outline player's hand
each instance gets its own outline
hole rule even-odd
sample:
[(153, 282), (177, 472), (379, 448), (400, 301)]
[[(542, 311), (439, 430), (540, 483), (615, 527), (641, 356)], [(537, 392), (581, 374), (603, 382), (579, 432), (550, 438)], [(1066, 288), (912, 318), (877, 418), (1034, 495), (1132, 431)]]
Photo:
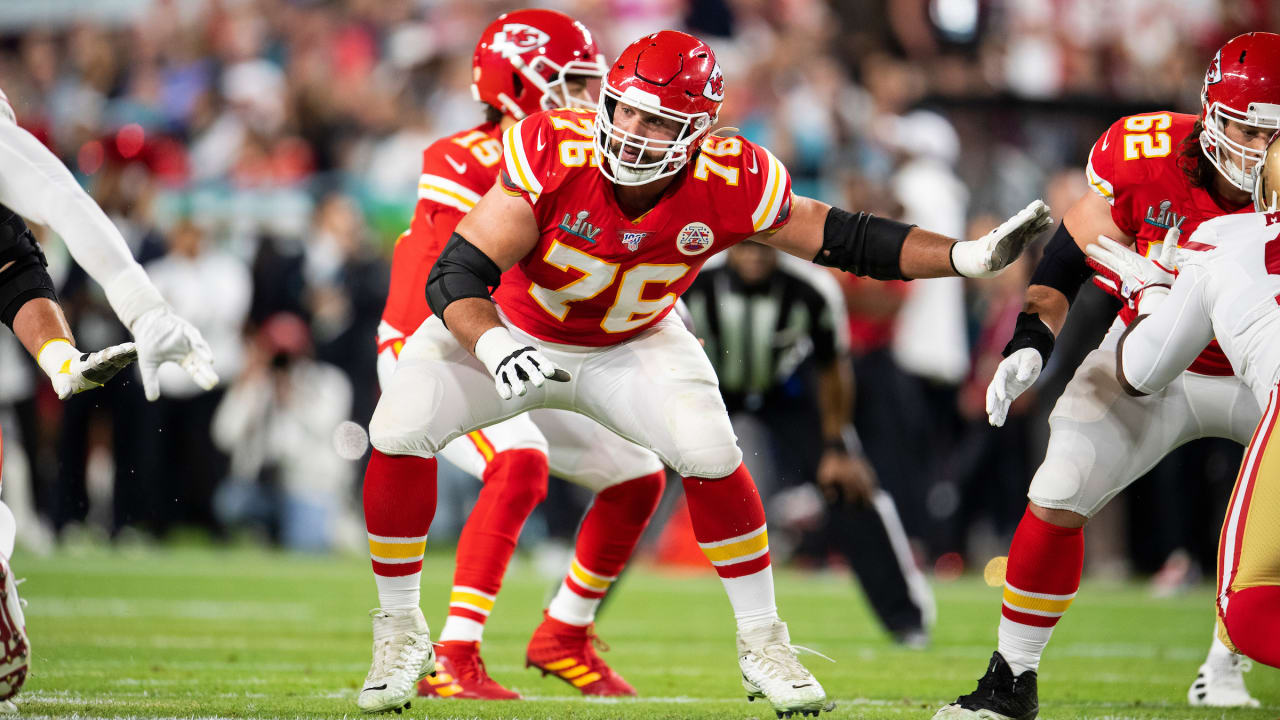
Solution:
[(473, 352), (495, 379), (495, 387), (500, 397), (505, 400), (518, 396), (524, 396), (527, 392), (526, 382), (536, 387), (542, 387), (547, 379), (559, 382), (567, 382), (572, 378), (567, 371), (559, 368), (533, 346), (519, 344), (506, 328), (499, 326), (490, 329), (479, 337)]
[(974, 278), (993, 277), (1015, 261), (1023, 251), (1029, 242), (1045, 231), (1053, 222), (1049, 207), (1042, 201), (1037, 199), (993, 230), (977, 240), (955, 242), (951, 249), (951, 263), (959, 275)]
[(109, 347), (93, 353), (82, 353), (67, 342), (60, 340), (56, 347), (49, 347), (42, 351), (38, 360), (49, 375), (53, 387), (60, 400), (65, 400), (78, 393), (102, 386), (137, 358), (135, 343), (125, 343)]
[(999, 364), (986, 392), (986, 409), (991, 427), (1001, 427), (1005, 422), (1011, 404), (1037, 380), (1043, 368), (1043, 360), (1037, 349), (1026, 347), (1013, 352)]
[(863, 456), (838, 450), (827, 450), (821, 457), (817, 472), (817, 484), (829, 504), (862, 504), (869, 501), (877, 485), (875, 472)]
[(218, 382), (218, 377), (212, 366), (212, 351), (200, 332), (190, 323), (177, 315), (167, 305), (147, 311), (135, 320), (131, 329), (136, 342), (139, 367), (147, 400), (153, 401), (159, 398), (160, 392), (157, 370), (164, 364), (170, 362), (176, 363), (189, 373), (195, 383), (205, 390), (211, 390)]
[(1149, 313), (1167, 294), (1176, 276), (1175, 257), (1179, 232), (1177, 228), (1170, 228), (1163, 243), (1159, 257), (1155, 259), (1142, 256), (1133, 250), (1105, 236), (1099, 236), (1097, 242), (1086, 246), (1087, 262), (1097, 273), (1094, 279), (1095, 284), (1124, 303), (1131, 309), (1141, 314)]

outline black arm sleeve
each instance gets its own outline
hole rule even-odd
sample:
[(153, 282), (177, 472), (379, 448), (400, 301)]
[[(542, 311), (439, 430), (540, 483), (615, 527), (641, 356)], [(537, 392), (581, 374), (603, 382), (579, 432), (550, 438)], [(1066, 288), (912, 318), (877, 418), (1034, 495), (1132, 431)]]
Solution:
[(1086, 261), (1086, 257), (1066, 228), (1065, 223), (1061, 223), (1046, 247), (1043, 256), (1034, 271), (1030, 284), (1047, 286), (1059, 290), (1067, 299), (1069, 303), (1073, 302), (1080, 287), (1094, 273)]
[(833, 206), (825, 219), (823, 248), (813, 260), (817, 264), (836, 268), (859, 275), (881, 280), (905, 279), (901, 272), (899, 258), (907, 235), (914, 226), (860, 212), (855, 215)]
[(444, 321), (443, 312), (448, 305), (457, 300), (471, 297), (489, 299), (491, 287), (498, 287), (502, 271), (491, 259), (462, 236), (454, 232), (431, 270), (426, 287), (426, 298), (432, 312)]
[(7, 207), (0, 205), (0, 267), (8, 265), (0, 274), (0, 320), (11, 329), (16, 314), (25, 303), (36, 298), (47, 298), (56, 302), (57, 298), (53, 283), (46, 269), (47, 260), (24, 220)]

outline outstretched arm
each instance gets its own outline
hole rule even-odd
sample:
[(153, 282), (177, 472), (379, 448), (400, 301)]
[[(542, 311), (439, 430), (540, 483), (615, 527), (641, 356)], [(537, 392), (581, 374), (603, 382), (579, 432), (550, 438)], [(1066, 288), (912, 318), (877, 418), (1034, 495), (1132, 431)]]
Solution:
[(165, 362), (176, 362), (183, 366), (197, 383), (208, 389), (218, 381), (211, 366), (212, 354), (198, 330), (172, 312), (132, 255), (118, 230), (92, 198), (79, 185), (64, 165), (42, 144), (8, 117), (0, 117), (0, 201), (22, 216), (57, 231), (78, 264), (103, 287), (114, 312), (137, 339), (140, 365), (147, 398), (154, 400), (160, 395), (155, 371)]
[(820, 264), (879, 279), (909, 279), (952, 276), (989, 277), (997, 274), (1014, 261), (1030, 241), (1039, 235), (1051, 222), (1048, 206), (1037, 200), (983, 238), (971, 241), (961, 241), (913, 226), (863, 213), (853, 214), (810, 198), (796, 195), (792, 199), (792, 218), (780, 229), (753, 239), (794, 255)]

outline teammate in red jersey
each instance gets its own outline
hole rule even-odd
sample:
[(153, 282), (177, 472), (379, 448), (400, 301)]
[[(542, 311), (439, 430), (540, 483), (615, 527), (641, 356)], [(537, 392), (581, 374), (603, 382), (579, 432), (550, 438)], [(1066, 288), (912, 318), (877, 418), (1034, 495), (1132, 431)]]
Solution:
[[(655, 453), (682, 475), (695, 536), (723, 582), (737, 621), (739, 665), (748, 696), (766, 698), (778, 714), (816, 714), (827, 705), (826, 693), (797, 657), (775, 606), (763, 507), (742, 459), (710, 364), (695, 338), (668, 311), (709, 256), (749, 237), (827, 265), (883, 278), (993, 275), (1006, 267), (1051, 220), (1039, 200), (980, 240), (963, 242), (866, 214), (852, 214), (791, 193), (788, 172), (767, 150), (743, 139), (713, 136), (725, 82), (710, 47), (687, 34), (665, 30), (631, 44), (609, 70), (595, 114), (569, 109), (534, 114), (505, 131), (502, 178), (458, 225), (427, 279), (427, 298), (434, 312), (408, 340), (369, 427), (375, 450), (366, 471), (366, 485), (435, 487), (436, 454), (448, 441), (526, 410), (547, 407), (575, 410)], [(358, 702), (366, 711), (399, 707), (408, 696), (400, 690), (432, 666), (430, 655), (418, 655), (426, 631), (388, 623), (375, 628), (375, 659)], [(407, 514), (393, 493), (378, 506), (365, 504), (370, 525)], [(406, 536), (426, 535), (431, 515), (413, 512), (417, 526), (403, 525)]]
[[(541, 409), (472, 432), (445, 445), (439, 454), (485, 483), (460, 536), (448, 615), (437, 649), (438, 673), (418, 683), (420, 695), (461, 699), (516, 699), (520, 696), (489, 677), (479, 653), (483, 632), (523, 524), (546, 493), (548, 470), (598, 493), (581, 526), (572, 564), (527, 650), (528, 663), (590, 695), (635, 695), (634, 689), (605, 663), (593, 648), (595, 611), (634, 548), (662, 494), (666, 474), (657, 455), (614, 434), (590, 418), (565, 410)], [(437, 141), (425, 150), (417, 205), (411, 227), (398, 241), (393, 258), (391, 286), (378, 338), (380, 378), (387, 387), (404, 339), (431, 314), (424, 295), (428, 272), (459, 221), (495, 182), (502, 159), (501, 133), (529, 114), (546, 108), (593, 104), (588, 84), (604, 74), (604, 60), (586, 28), (563, 13), (535, 8), (502, 14), (482, 34), (473, 57), (475, 96), (489, 108), (487, 122)], [(399, 535), (399, 527), (369, 519), (370, 546), (379, 587), (391, 590), (379, 609), (394, 616), (401, 608), (417, 613), (421, 561), (394, 562), (419, 557), (425, 538)], [(371, 500), (381, 492), (377, 485), (365, 486)], [(420, 484), (407, 491), (420, 495), (428, 489)]]
[[(1176, 447), (1199, 437), (1225, 437), (1246, 444), (1259, 420), (1259, 406), (1248, 388), (1236, 378), (1217, 344), (1212, 342), (1186, 372), (1162, 391), (1140, 398), (1127, 396), (1115, 376), (1117, 342), (1134, 314), (1126, 308), (1101, 343), (1081, 364), (1050, 416), (1050, 438), (1045, 458), (1030, 484), (1028, 509), (1015, 533), (1009, 553), (997, 649), (976, 691), (939, 710), (936, 718), (1032, 718), (1038, 713), (1037, 668), (1053, 629), (1075, 597), (1083, 562), (1083, 526), (1102, 506)], [(1091, 189), (1067, 211), (1028, 288), (1024, 311), (988, 390), (987, 405), (991, 425), (1002, 425), (1010, 403), (1035, 381), (1047, 359), (1075, 292), (1091, 273), (1082, 250), (1101, 235), (1134, 247), (1138, 253), (1155, 258), (1171, 227), (1187, 238), (1205, 219), (1250, 210), (1254, 169), (1272, 132), (1280, 125), (1280, 35), (1252, 32), (1232, 39), (1217, 52), (1205, 76), (1200, 117), (1162, 111), (1121, 118), (1093, 146), (1086, 172)], [(1187, 696), (1193, 705), (1258, 706), (1244, 687), (1239, 660), (1215, 636), (1210, 652)], [(1206, 244), (1188, 241), (1178, 246), (1177, 255), (1212, 249)], [(1098, 284), (1118, 296), (1124, 294), (1101, 277)]]

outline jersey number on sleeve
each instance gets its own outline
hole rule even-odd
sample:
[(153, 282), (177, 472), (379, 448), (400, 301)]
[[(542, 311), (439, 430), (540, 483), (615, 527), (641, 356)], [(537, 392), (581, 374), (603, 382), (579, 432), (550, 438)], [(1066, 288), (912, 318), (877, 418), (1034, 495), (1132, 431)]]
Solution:
[(477, 129), (461, 137), (453, 139), (454, 143), (470, 150), (471, 154), (485, 167), (491, 167), (497, 164), (502, 158), (503, 149), (500, 141)]
[(568, 130), (585, 139), (579, 140), (562, 140), (559, 144), (559, 158), (562, 164), (567, 167), (579, 167), (589, 163), (594, 167), (598, 165), (594, 152), (593, 129), (593, 121), (588, 118), (579, 118), (575, 121), (552, 115), (551, 119), (552, 127), (557, 130)]
[[(560, 321), (564, 321), (569, 311), (569, 304), (594, 298), (613, 285), (620, 265), (601, 260), (573, 247), (554, 241), (542, 260), (563, 271), (575, 270), (583, 275), (555, 290), (535, 284), (530, 285), (529, 293), (540, 306)], [(648, 283), (659, 283), (669, 285), (685, 275), (690, 268), (684, 264), (663, 265), (653, 264), (640, 264), (622, 274), (615, 301), (601, 322), (601, 328), (610, 333), (626, 332), (642, 326), (654, 315), (674, 303), (675, 295), (669, 293), (656, 300), (645, 299), (643, 295)]]
[(1168, 156), (1173, 148), (1170, 134), (1161, 131), (1168, 130), (1172, 123), (1172, 117), (1166, 113), (1134, 116), (1125, 119), (1124, 128), (1127, 132), (1123, 139), (1125, 160), (1133, 160), (1140, 157), (1155, 158)]
[(716, 162), (712, 157), (735, 157), (741, 154), (743, 149), (741, 139), (737, 137), (729, 137), (720, 139), (712, 138), (702, 144), (695, 163), (694, 177), (704, 181), (709, 179), (709, 174), (714, 174), (720, 177), (730, 186), (737, 186), (739, 182), (739, 169)]

